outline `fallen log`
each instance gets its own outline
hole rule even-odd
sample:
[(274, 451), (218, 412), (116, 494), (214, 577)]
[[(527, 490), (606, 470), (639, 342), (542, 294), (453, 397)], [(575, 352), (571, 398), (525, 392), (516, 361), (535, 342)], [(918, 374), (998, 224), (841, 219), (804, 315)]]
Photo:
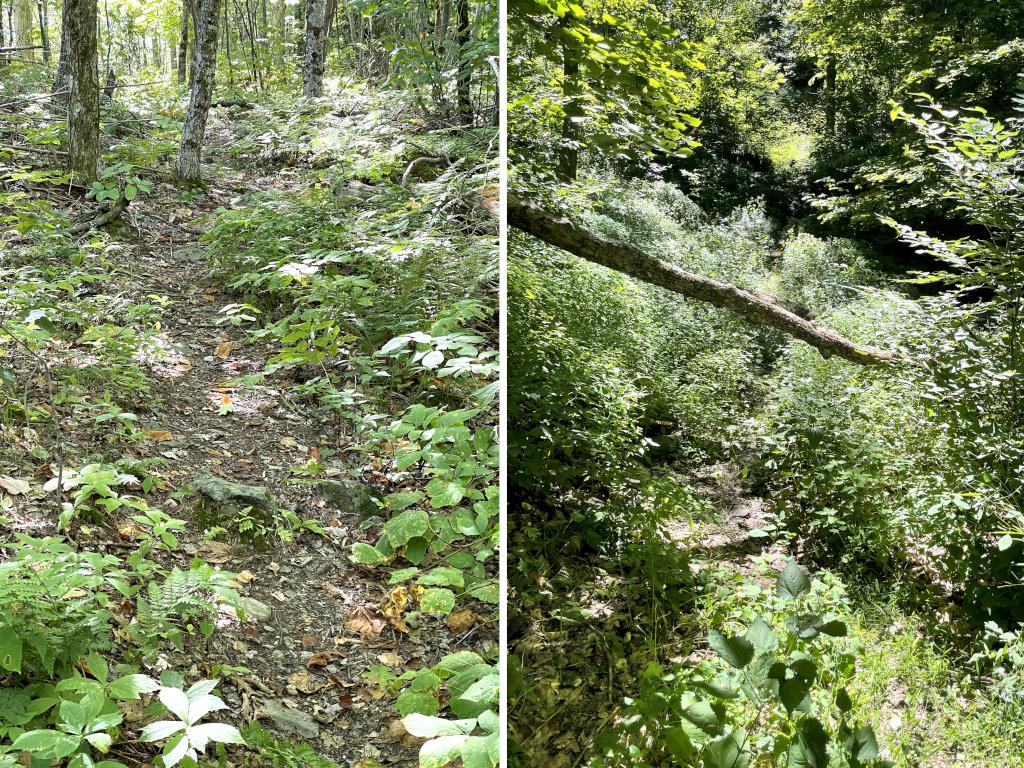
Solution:
[(889, 352), (861, 346), (788, 310), (771, 296), (750, 291), (687, 271), (673, 264), (657, 258), (631, 245), (610, 239), (581, 227), (564, 217), (551, 214), (534, 203), (509, 193), (507, 207), (507, 224), (547, 243), (587, 260), (681, 295), (732, 311), (753, 324), (772, 327), (815, 348), (825, 357), (835, 356), (862, 365), (875, 365), (892, 361), (895, 356)]
[(92, 218), (77, 223), (68, 228), (68, 232), (73, 235), (81, 234), (95, 228), (99, 228), (105, 226), (120, 217), (123, 212), (127, 209), (129, 202), (122, 191), (113, 205), (106, 211)]

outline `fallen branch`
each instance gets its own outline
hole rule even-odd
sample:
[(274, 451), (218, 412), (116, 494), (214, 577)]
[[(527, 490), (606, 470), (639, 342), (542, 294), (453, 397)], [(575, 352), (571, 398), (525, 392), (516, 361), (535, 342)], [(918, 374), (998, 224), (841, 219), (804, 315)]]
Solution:
[(566, 218), (553, 215), (531, 202), (522, 200), (510, 194), (507, 205), (508, 224), (547, 243), (592, 262), (679, 294), (734, 312), (755, 325), (770, 326), (814, 347), (826, 358), (833, 355), (861, 365), (875, 365), (890, 361), (895, 357), (891, 353), (861, 346), (828, 329), (822, 328), (784, 308), (771, 296), (752, 292), (693, 273), (650, 255), (628, 244), (609, 239), (578, 226)]
[(99, 228), (105, 226), (121, 216), (122, 213), (127, 209), (129, 202), (123, 191), (122, 191), (115, 203), (105, 212), (91, 219), (80, 222), (73, 225), (67, 231), (73, 235), (81, 234), (95, 228)]
[(448, 162), (447, 158), (441, 157), (421, 157), (416, 158), (409, 163), (401, 179), (401, 186), (406, 188), (409, 177), (417, 164), (424, 163), (434, 165), (439, 165)]

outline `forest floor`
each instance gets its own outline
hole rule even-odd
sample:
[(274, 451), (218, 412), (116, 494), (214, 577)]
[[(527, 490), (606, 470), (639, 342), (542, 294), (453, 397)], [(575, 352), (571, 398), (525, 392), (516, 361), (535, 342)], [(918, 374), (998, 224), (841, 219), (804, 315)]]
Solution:
[[(568, 597), (585, 611), (578, 617), (566, 608), (566, 594), (559, 594), (558, 611), (539, 604), (531, 614), (534, 629), (516, 644), (523, 668), (530, 671), (531, 696), (545, 699), (544, 716), (529, 734), (517, 734), (530, 765), (585, 766), (598, 734), (621, 717), (622, 697), (640, 698), (644, 685), (639, 679), (654, 661), (660, 670), (714, 660), (706, 639), (708, 628), (722, 628), (722, 622), (767, 611), (777, 578), (798, 545), (793, 548), (760, 532), (772, 524), (770, 501), (747, 492), (735, 464), (715, 464), (686, 475), (686, 482), (708, 506), (700, 517), (675, 519), (666, 523), (667, 545), (675, 547), (694, 576), (697, 593), (684, 599), (691, 608), (672, 619), (645, 608), (646, 598), (618, 575), (598, 568), (598, 580), (575, 583)], [(913, 606), (914, 584), (869, 584), (847, 579), (806, 561), (801, 565), (823, 583), (831, 598), (830, 614), (847, 624), (849, 636), (861, 653), (850, 689), (861, 718), (875, 727), (883, 753), (900, 768), (999, 768), (1024, 764), (1024, 724), (1004, 720), (1005, 708), (983, 682), (969, 676), (971, 648), (961, 647), (937, 608), (922, 600)], [(550, 682), (550, 691), (539, 691), (537, 679)], [(670, 550), (658, 550), (666, 563)], [(554, 579), (572, 578), (561, 572)]]
[[(914, 584), (857, 583), (804, 562), (813, 577), (825, 579), (837, 595), (832, 608), (862, 650), (850, 694), (863, 700), (862, 717), (874, 726), (885, 756), (908, 768), (984, 768), (1024, 764), (1024, 749), (1021, 745), (1022, 723), (1004, 723), (998, 701), (966, 673), (972, 648), (962, 647), (950, 636), (949, 615), (941, 616), (942, 606), (931, 605), (923, 593), (907, 598), (915, 589)], [(734, 464), (704, 466), (696, 475), (694, 485), (713, 505), (714, 513), (703, 521), (679, 520), (669, 523), (668, 533), (693, 558), (691, 566), (696, 572), (711, 570), (712, 602), (722, 597), (757, 612), (761, 593), (774, 590), (776, 577), (792, 554), (786, 545), (761, 533), (774, 522), (768, 501), (745, 492)], [(700, 640), (688, 657), (693, 662), (709, 655)]]
[[(397, 674), (431, 665), (448, 652), (493, 648), (497, 628), (477, 613), (465, 611), (438, 618), (424, 616), (420, 630), (398, 631), (381, 614), (392, 590), (386, 572), (354, 564), (349, 557), (366, 514), (362, 499), (320, 487), (322, 480), (353, 484), (352, 476), (375, 478), (365, 454), (354, 452), (352, 428), (329, 411), (291, 395), (292, 376), (287, 369), (243, 384), (239, 377), (262, 373), (277, 348), (224, 323), (223, 307), (240, 299), (212, 276), (210, 260), (201, 237), (215, 211), (253, 206), (249, 194), (269, 190), (300, 196), (318, 183), (305, 148), (280, 165), (251, 158), (233, 164), (228, 150), (240, 140), (238, 115), (215, 109), (209, 129), (209, 183), (201, 195), (186, 194), (168, 182), (156, 181), (147, 195), (129, 207), (123, 222), (111, 226), (103, 247), (102, 268), (108, 279), (95, 289), (117, 304), (159, 305), (162, 316), (146, 349), (134, 361), (148, 383), (131, 409), (136, 417), (134, 442), (124, 447), (111, 435), (52, 404), (63, 444), (57, 444), (55, 430), (7, 422), (0, 452), (0, 476), (26, 479), (5, 502), (8, 533), (55, 536), (59, 495), (42, 489), (63, 458), (63, 477), (90, 461), (109, 461), (112, 454), (144, 464), (155, 486), (143, 493), (136, 478), (122, 477), (127, 490), (185, 524), (172, 551), (155, 550), (153, 557), (162, 569), (187, 568), (194, 557), (236, 575), (247, 618), (222, 604), (213, 634), (188, 633), (182, 651), (166, 651), (142, 666), (149, 674), (175, 669), (186, 679), (221, 677), (227, 719), (240, 725), (256, 719), (274, 734), (309, 743), (317, 753), (347, 766), (414, 765), (420, 741), (403, 729), (392, 695), (366, 673), (380, 664)], [(205, 536), (213, 523), (188, 485), (203, 475), (266, 489), (277, 507), (292, 511), (300, 523), (290, 542), (271, 535), (257, 543), (232, 530)], [(142, 531), (127, 508), (92, 524), (75, 525), (73, 536), (81, 550), (124, 556), (137, 547)], [(126, 742), (111, 754), (131, 765), (148, 766), (154, 754), (151, 748)], [(51, 365), (86, 366), (96, 361), (85, 344), (61, 350)], [(300, 469), (323, 456), (333, 456), (324, 472), (309, 478)], [(116, 623), (125, 628), (135, 611), (128, 601), (116, 611)], [(142, 710), (129, 708), (125, 727), (148, 718)], [(42, 464), (28, 452), (42, 447), (51, 459)], [(71, 216), (82, 204), (58, 197)], [(327, 124), (349, 120), (330, 113), (323, 118)], [(396, 139), (386, 132), (367, 144)]]

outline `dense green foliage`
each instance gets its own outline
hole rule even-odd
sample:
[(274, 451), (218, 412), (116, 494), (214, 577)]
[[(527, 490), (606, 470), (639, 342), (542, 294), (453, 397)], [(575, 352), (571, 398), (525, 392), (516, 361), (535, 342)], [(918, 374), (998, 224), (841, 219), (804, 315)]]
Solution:
[[(568, 765), (559, 749), (577, 750), (597, 765), (929, 765), (952, 759), (976, 766), (1020, 761), (1020, 745), (997, 736), (999, 720), (1019, 718), (1022, 492), (1019, 307), (1021, 292), (1020, 44), (1012, 36), (1019, 9), (963, 3), (940, 9), (904, 3), (697, 3), (671, 9), (631, 6), (618, 14), (676, 35), (700, 66), (680, 72), (674, 88), (694, 121), (684, 150), (618, 133), (634, 152), (608, 153), (597, 128), (639, 108), (634, 127), (663, 119), (656, 98), (633, 104), (635, 70), (604, 64), (599, 39), (580, 42), (593, 62), (586, 82), (607, 82), (572, 135), (552, 119), (512, 125), (511, 146), (540, 147), (512, 157), (511, 183), (516, 192), (601, 233), (698, 273), (774, 296), (782, 305), (858, 343), (897, 352), (894, 363), (868, 368), (826, 358), (799, 342), (554, 250), (518, 233), (509, 237), (509, 374), (513, 679), (511, 725), (514, 759), (524, 765)], [(786, 605), (763, 599), (763, 576), (742, 557), (762, 544), (775, 554), (786, 548), (830, 585), (848, 581), (849, 594), (833, 588), (822, 607), (859, 637), (876, 636), (877, 611), (914, 630), (854, 665), (851, 647), (814, 640), (808, 609), (785, 625)], [(523, 42), (510, 53), (525, 86), (514, 94), (513, 109), (572, 116), (574, 92), (558, 89), (567, 55), (538, 36), (538, 8), (524, 6), (510, 21)], [(950, 697), (930, 699), (932, 723), (914, 713), (892, 718), (891, 687), (923, 688), (925, 676), (972, 702), (966, 717)], [(770, 635), (754, 627), (758, 617), (776, 627), (775, 641), (801, 661), (770, 659), (796, 671), (742, 678)], [(559, 171), (567, 135), (580, 145), (576, 180)], [(552, 7), (546, 13), (582, 20), (588, 15)], [(934, 644), (935, 656), (923, 661), (915, 643)], [(886, 589), (893, 595), (883, 611), (872, 602)], [(719, 609), (724, 581), (736, 589)], [(708, 667), (706, 645), (722, 660)]]

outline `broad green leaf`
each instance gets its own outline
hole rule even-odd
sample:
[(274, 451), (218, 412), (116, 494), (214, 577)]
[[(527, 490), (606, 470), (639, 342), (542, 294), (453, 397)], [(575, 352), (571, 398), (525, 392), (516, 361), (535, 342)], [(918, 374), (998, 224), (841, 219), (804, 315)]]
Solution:
[(429, 528), (429, 516), (425, 510), (415, 509), (407, 509), (386, 522), (383, 528), (384, 533), (393, 547), (397, 548), (406, 545), (411, 539), (422, 536)]
[(117, 679), (110, 684), (108, 690), (111, 697), (118, 700), (139, 699), (141, 694), (156, 692), (160, 687), (158, 681), (146, 675), (140, 674), (130, 674)]
[(13, 749), (26, 751), (43, 758), (58, 759), (68, 756), (77, 749), (81, 739), (77, 736), (53, 730), (40, 729), (25, 732), (16, 738), (13, 744)]
[(454, 568), (441, 566), (433, 569), (419, 578), (418, 583), (431, 586), (448, 586), (463, 587), (465, 580), (462, 572)]
[(454, 735), (452, 736), (443, 736), (426, 742), (421, 748), (419, 755), (419, 768), (441, 768), (461, 757), (461, 748), (467, 737), (463, 735)]
[(413, 713), (403, 718), (402, 722), (408, 732), (414, 736), (423, 738), (472, 733), (476, 725), (476, 719), (448, 720), (444, 718), (429, 716), (417, 713)]
[(20, 672), (22, 660), (22, 641), (19, 635), (10, 627), (2, 627), (0, 630), (0, 667), (11, 672)]
[(807, 593), (810, 589), (810, 580), (794, 558), (791, 558), (784, 569), (778, 577), (776, 586), (778, 594), (783, 597), (797, 598)]
[(426, 613), (431, 613), (448, 614), (453, 610), (455, 603), (455, 594), (450, 590), (442, 588), (432, 588), (424, 591), (420, 598), (419, 604), (422, 611)]
[(732, 666), (738, 669), (743, 669), (752, 660), (754, 653), (754, 648), (750, 641), (741, 637), (730, 637), (712, 628), (708, 633), (708, 642), (710, 647), (717, 652), (719, 656)]
[(459, 698), (467, 701), (489, 703), (497, 701), (500, 684), (500, 677), (496, 674), (491, 674), (482, 678), (469, 687)]
[(500, 755), (499, 738), (497, 732), (484, 736), (470, 736), (464, 740), (461, 750), (461, 754), (464, 768), (494, 768), (498, 763)]
[(388, 557), (374, 547), (363, 542), (358, 542), (353, 545), (352, 554), (350, 558), (354, 562), (365, 565), (377, 565), (387, 561)]

